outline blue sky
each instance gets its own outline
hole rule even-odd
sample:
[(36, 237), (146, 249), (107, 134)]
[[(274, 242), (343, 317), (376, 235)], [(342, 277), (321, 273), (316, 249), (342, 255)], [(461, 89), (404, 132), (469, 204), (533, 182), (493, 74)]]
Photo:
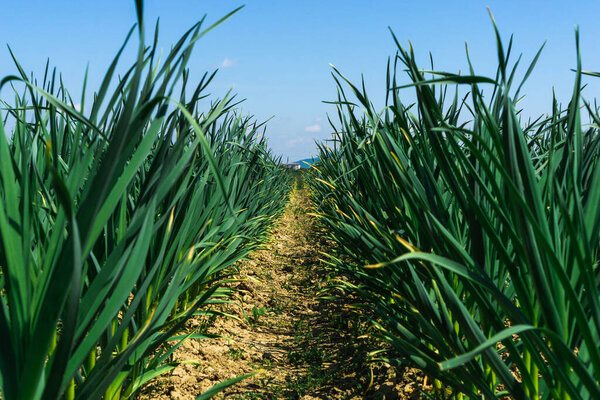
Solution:
[[(573, 73), (569, 70), (575, 66), (574, 26), (580, 25), (583, 68), (600, 71), (600, 25), (596, 22), (600, 11), (600, 2), (528, 1), (468, 1), (308, 0), (248, 0), (244, 9), (200, 41), (190, 64), (193, 78), (199, 78), (205, 70), (221, 68), (209, 91), (216, 96), (223, 96), (230, 87), (244, 99), (243, 110), (262, 121), (273, 116), (266, 130), (273, 150), (292, 161), (314, 154), (314, 141), (328, 138), (331, 130), (327, 123), (327, 114), (335, 115), (335, 108), (321, 101), (334, 99), (336, 91), (329, 64), (333, 64), (352, 81), (359, 82), (363, 72), (369, 93), (378, 106), (383, 106), (386, 61), (396, 50), (388, 30), (389, 25), (404, 45), (410, 40), (425, 68), (431, 50), (438, 69), (455, 72), (466, 67), (464, 45), (467, 41), (477, 73), (493, 74), (497, 62), (493, 32), (486, 8), (490, 7), (505, 39), (514, 34), (516, 52), (524, 54), (523, 71), (543, 41), (548, 41), (537, 68), (525, 88), (526, 98), (523, 103), (527, 115), (536, 115), (549, 109), (553, 87), (560, 101), (566, 102), (572, 89)], [(41, 77), (47, 56), (63, 75), (66, 84), (74, 93), (80, 90), (85, 68), (89, 63), (90, 87), (97, 87), (104, 72), (128, 30), (135, 21), (133, 1), (31, 1), (5, 2), (0, 23), (0, 41), (11, 46), (24, 68)], [(161, 17), (161, 45), (167, 48), (189, 27), (206, 13), (211, 23), (244, 2), (229, 0), (149, 0), (145, 7), (148, 24)], [(16, 73), (8, 52), (3, 45), (0, 49), (0, 76)], [(590, 77), (586, 97), (594, 98), (600, 87), (598, 82)]]

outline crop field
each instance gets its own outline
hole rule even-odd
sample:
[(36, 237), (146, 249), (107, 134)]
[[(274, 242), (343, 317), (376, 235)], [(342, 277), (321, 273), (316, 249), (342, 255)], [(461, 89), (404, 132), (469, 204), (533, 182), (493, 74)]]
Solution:
[[(498, 72), (495, 78), (477, 76), (472, 69), (467, 76), (424, 71), (417, 65), (412, 50), (400, 47), (388, 70), (389, 106), (382, 114), (372, 107), (365, 91), (353, 85), (338, 72), (340, 124), (332, 144), (321, 145), (320, 160), (311, 173), (319, 217), (340, 251), (332, 260), (338, 272), (351, 278), (347, 288), (363, 299), (365, 307), (375, 312), (375, 334), (392, 345), (394, 352), (381, 355), (390, 362), (410, 364), (433, 378), (440, 394), (448, 390), (458, 398), (518, 398), (590, 399), (599, 397), (600, 326), (599, 277), (600, 188), (598, 108), (581, 98), (581, 65), (578, 61), (572, 98), (566, 109), (555, 103), (547, 116), (522, 124), (517, 103), (522, 82), (516, 82), (509, 57), (511, 43), (506, 48), (497, 35)], [(416, 104), (403, 105), (396, 79), (399, 68), (405, 69), (418, 98)], [(467, 85), (470, 93), (464, 99), (452, 94), (457, 85)], [(344, 90), (350, 91), (355, 100), (347, 98)], [(536, 55), (526, 75), (534, 68)]]
[[(525, 82), (533, 76), (542, 50), (533, 54), (528, 65), (513, 53), (513, 38), (504, 41), (492, 16), (498, 67), (492, 76), (479, 75), (467, 52), (468, 72), (456, 73), (437, 71), (434, 64), (420, 65), (412, 45), (403, 46), (393, 32), (396, 52), (387, 63), (385, 107), (376, 109), (363, 81), (358, 85), (333, 66), (337, 97), (331, 103), (331, 138), (319, 142), (310, 167), (296, 171), (269, 147), (263, 123), (246, 114), (231, 90), (222, 99), (208, 94), (216, 73), (207, 73), (193, 83), (189, 65), (194, 48), (240, 8), (209, 25), (204, 18), (190, 28), (165, 52), (158, 47), (159, 26), (146, 24), (143, 0), (135, 1), (137, 20), (96, 88), (89, 88), (86, 74), (81, 95), (74, 95), (48, 63), (43, 76), (32, 76), (9, 49), (16, 73), (0, 80), (0, 398), (9, 400), (168, 399), (600, 399), (600, 107), (583, 96), (584, 78), (599, 78), (599, 73), (582, 70), (578, 30), (574, 34), (575, 62), (572, 96), (565, 106), (554, 97), (545, 115), (525, 119), (521, 104)], [(133, 48), (136, 60), (123, 71), (123, 54)]]

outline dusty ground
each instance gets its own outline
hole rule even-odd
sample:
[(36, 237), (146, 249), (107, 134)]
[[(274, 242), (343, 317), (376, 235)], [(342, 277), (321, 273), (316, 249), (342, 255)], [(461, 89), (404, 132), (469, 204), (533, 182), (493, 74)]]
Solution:
[[(299, 189), (293, 192), (285, 212), (264, 249), (256, 251), (246, 260), (240, 263), (234, 286), (239, 294), (236, 303), (224, 306), (219, 310), (235, 317), (216, 319), (206, 332), (221, 335), (225, 338), (187, 341), (175, 354), (175, 359), (195, 362), (180, 365), (170, 373), (160, 378), (145, 390), (141, 397), (145, 399), (192, 399), (219, 382), (259, 370), (257, 374), (229, 388), (214, 398), (242, 399), (421, 399), (422, 376), (414, 371), (407, 370), (399, 371), (385, 364), (371, 363), (367, 353), (375, 348), (372, 339), (358, 337), (366, 333), (367, 321), (340, 301), (319, 301), (317, 297), (328, 282), (328, 277), (323, 271), (320, 259), (328, 244), (317, 234), (312, 217), (307, 214), (309, 207), (306, 191)], [(203, 321), (192, 321), (191, 326), (196, 326)]]

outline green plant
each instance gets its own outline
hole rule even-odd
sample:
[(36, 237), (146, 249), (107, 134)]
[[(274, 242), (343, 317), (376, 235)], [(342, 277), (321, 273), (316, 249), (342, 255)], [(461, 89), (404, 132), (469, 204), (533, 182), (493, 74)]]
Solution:
[[(469, 62), (468, 74), (444, 73), (418, 67), (414, 53), (398, 45), (398, 56), (388, 66), (387, 106), (383, 112), (376, 112), (364, 88), (355, 87), (335, 69), (339, 96), (336, 102), (340, 121), (330, 145), (320, 145), (319, 160), (311, 170), (310, 181), (319, 218), (340, 251), (330, 259), (339, 272), (350, 277), (345, 290), (358, 295), (377, 316), (374, 323), (379, 335), (394, 347), (387, 361), (415, 366), (452, 389), (458, 398), (530, 398), (591, 399), (600, 397), (600, 306), (598, 261), (600, 253), (600, 157), (599, 111), (582, 97), (582, 75), (600, 75), (582, 71), (576, 31), (577, 63), (573, 93), (569, 106), (563, 110), (553, 98), (550, 115), (523, 124), (517, 105), (521, 91), (539, 56), (539, 51), (519, 83), (515, 65), (509, 66), (512, 42), (505, 49), (496, 30), (499, 67), (495, 78), (477, 76)], [(401, 89), (414, 88), (417, 102), (408, 106), (401, 102)], [(400, 86), (395, 72), (402, 65), (410, 82)], [(457, 94), (464, 85), (471, 91), (463, 99)], [(346, 85), (358, 102), (351, 101), (344, 92)], [(592, 123), (583, 124), (584, 114)]]
[[(0, 88), (19, 83), (25, 86), (24, 93), (15, 92), (14, 104), (7, 104), (0, 128), (0, 370), (3, 399), (115, 399), (132, 397), (146, 382), (178, 365), (171, 361), (173, 353), (185, 339), (206, 337), (198, 333), (180, 334), (184, 322), (204, 307), (226, 301), (231, 292), (220, 285), (232, 264), (258, 246), (281, 209), (290, 182), (260, 137), (261, 125), (236, 113), (232, 95), (201, 107), (205, 89), (215, 75), (206, 74), (191, 91), (186, 64), (198, 39), (233, 14), (202, 30), (203, 19), (186, 32), (159, 64), (157, 50), (158, 24), (150, 47), (146, 45), (142, 0), (137, 1), (139, 48), (136, 62), (118, 79), (114, 77), (118, 60), (134, 31), (133, 27), (90, 103), (84, 87), (79, 109), (75, 108), (70, 94), (53, 72), (47, 71), (40, 87), (31, 80), (13, 56), (20, 76), (9, 76), (0, 81)], [(215, 390), (238, 382), (238, 378), (216, 386)], [(9, 136), (3, 126), (13, 127)]]
[(229, 354), (231, 359), (234, 360), (239, 360), (244, 358), (245, 353), (244, 349), (239, 348), (235, 347), (230, 347), (229, 350)]
[(263, 306), (259, 308), (260, 307), (253, 306), (251, 311), (251, 315), (247, 315), (244, 311), (244, 314), (246, 321), (249, 325), (255, 325), (259, 323), (259, 319), (267, 314), (267, 309)]

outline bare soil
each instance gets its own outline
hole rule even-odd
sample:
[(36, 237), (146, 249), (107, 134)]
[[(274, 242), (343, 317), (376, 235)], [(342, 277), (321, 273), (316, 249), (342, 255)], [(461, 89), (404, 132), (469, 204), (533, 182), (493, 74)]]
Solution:
[[(414, 370), (398, 369), (384, 363), (374, 363), (367, 353), (382, 346), (366, 335), (369, 326), (367, 317), (357, 313), (343, 299), (322, 301), (318, 299), (330, 281), (321, 258), (331, 245), (319, 235), (312, 216), (306, 191), (298, 188), (292, 192), (285, 212), (279, 220), (270, 239), (263, 249), (253, 252), (248, 259), (239, 263), (233, 285), (237, 294), (234, 304), (220, 305), (219, 311), (232, 316), (227, 318), (220, 317), (211, 322), (205, 332), (223, 336), (216, 339), (188, 340), (175, 352), (175, 359), (188, 361), (151, 383), (140, 396), (144, 399), (194, 399), (217, 383), (248, 373), (257, 373), (220, 393), (214, 398), (231, 399), (423, 399), (422, 391), (431, 389), (423, 382), (423, 375)], [(199, 318), (190, 322), (188, 328), (192, 329), (208, 322)]]

